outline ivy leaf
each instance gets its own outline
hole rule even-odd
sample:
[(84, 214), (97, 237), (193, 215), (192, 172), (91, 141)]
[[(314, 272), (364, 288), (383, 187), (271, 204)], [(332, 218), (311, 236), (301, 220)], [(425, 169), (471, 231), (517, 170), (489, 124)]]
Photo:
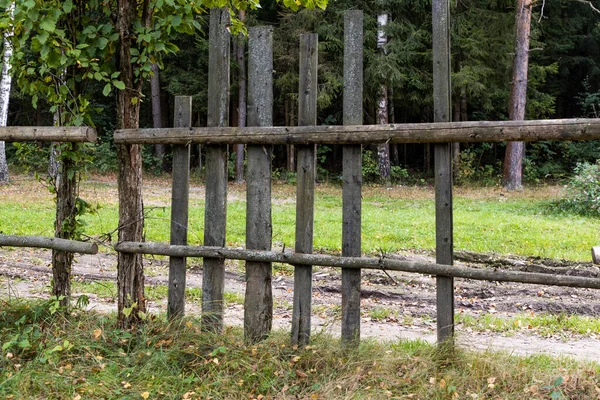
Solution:
[(103, 94), (104, 96), (108, 96), (110, 93), (112, 89), (112, 87), (110, 83), (107, 83), (104, 88), (103, 90)]
[(44, 18), (39, 24), (40, 28), (51, 33), (55, 31), (56, 27), (56, 20), (54, 20), (50, 18)]
[(112, 82), (115, 87), (120, 90), (124, 90), (126, 86), (125, 86), (124, 82), (123, 82), (119, 80), (113, 80)]
[(73, 8), (73, 5), (72, 0), (66, 0), (63, 4), (63, 11), (66, 13), (70, 13)]

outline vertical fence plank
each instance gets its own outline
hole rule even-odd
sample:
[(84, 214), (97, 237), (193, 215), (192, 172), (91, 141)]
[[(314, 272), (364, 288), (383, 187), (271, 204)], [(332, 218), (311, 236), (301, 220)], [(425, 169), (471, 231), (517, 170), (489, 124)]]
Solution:
[[(229, 104), (230, 37), (229, 30), (230, 13), (226, 8), (210, 10), (209, 45), (208, 119), (207, 125), (212, 127), (223, 126), (228, 126)], [(204, 246), (225, 246), (226, 224), (227, 167), (227, 146), (206, 145), (206, 190), (204, 240)], [(223, 324), (224, 261), (224, 259), (205, 258), (203, 264), (202, 325), (204, 330), (215, 331), (221, 331)]]
[[(345, 125), (359, 125), (363, 124), (362, 111), (363, 89), (363, 12), (358, 10), (345, 11), (344, 18), (344, 85), (343, 108), (343, 121)], [(342, 255), (349, 257), (361, 257), (361, 200), (362, 178), (362, 145), (344, 145), (343, 150), (343, 216), (342, 239)], [(342, 330), (341, 334), (342, 342), (346, 344), (358, 344), (360, 339), (360, 307), (361, 273), (360, 269), (342, 269)]]
[[(433, 61), (434, 83), (434, 122), (449, 122), (451, 117), (450, 53), (450, 36), (449, 32), (450, 16), (449, 0), (434, 0), (432, 5), (433, 23)], [(436, 263), (453, 265), (453, 226), (452, 193), (452, 151), (450, 144), (436, 144), (434, 148), (435, 177), (436, 219)], [(442, 343), (453, 339), (454, 331), (454, 296), (453, 277), (437, 276), (437, 321), (438, 343)]]
[[(188, 229), (189, 179), (190, 155), (190, 145), (174, 145), (173, 151), (172, 186), (171, 217), (171, 231), (170, 244), (175, 245), (187, 245)], [(170, 257), (169, 264), (168, 305), (167, 314), (169, 319), (183, 316), (185, 305), (186, 267), (186, 257)], [(175, 96), (175, 107), (174, 127), (191, 127), (192, 113), (192, 96)]]
[[(314, 186), (316, 174), (315, 167), (315, 145), (310, 145), (297, 146), (297, 175), (296, 236), (295, 251), (299, 253), (313, 253), (314, 193)], [(318, 58), (318, 34), (302, 34), (300, 38), (300, 47), (299, 104), (298, 125), (316, 125), (317, 70)], [(312, 291), (312, 266), (295, 266), (294, 281), (294, 293), (291, 340), (293, 344), (303, 345), (308, 343), (310, 339)]]
[[(247, 204), (246, 227), (246, 248), (256, 250), (270, 250), (272, 242), (271, 197), (271, 166), (272, 146), (264, 145), (247, 145)], [(248, 98), (248, 126), (272, 126), (273, 92), (273, 35), (271, 27), (253, 27), (249, 29), (248, 58), (248, 81), (249, 85)], [(244, 306), (244, 333), (246, 341), (255, 342), (263, 339), (271, 332), (273, 308), (271, 263), (246, 262), (246, 292)]]

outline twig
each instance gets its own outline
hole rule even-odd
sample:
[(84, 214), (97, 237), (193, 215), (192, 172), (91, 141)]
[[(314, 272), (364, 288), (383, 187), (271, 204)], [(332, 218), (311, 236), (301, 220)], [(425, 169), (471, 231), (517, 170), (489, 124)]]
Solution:
[(591, 1), (585, 0), (572, 0), (580, 3), (589, 5), (592, 10), (593, 11), (599, 14), (600, 14), (600, 10), (595, 7), (594, 6)]
[(385, 253), (380, 247), (379, 252), (380, 250), (380, 255), (379, 264), (381, 269), (392, 281), (396, 285), (400, 284), (387, 272), (387, 271), (384, 266)]

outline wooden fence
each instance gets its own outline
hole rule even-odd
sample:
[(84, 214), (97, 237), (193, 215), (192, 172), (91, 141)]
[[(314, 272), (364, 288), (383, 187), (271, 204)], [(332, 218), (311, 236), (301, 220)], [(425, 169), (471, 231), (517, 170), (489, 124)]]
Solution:
[[(97, 134), (95, 129), (87, 127), (24, 127), (13, 126), (9, 127), (0, 127), (0, 141), (19, 142), (35, 141), (44, 142), (95, 142), (97, 139)], [(27, 247), (43, 248), (85, 254), (96, 254), (98, 249), (97, 244), (63, 239), (53, 237), (29, 236), (20, 236), (0, 234), (0, 246)]]
[[(361, 11), (349, 11), (345, 13), (344, 96), (344, 126), (316, 126), (317, 35), (301, 35), (300, 43), (299, 127), (272, 127), (272, 33), (269, 27), (249, 28), (249, 61), (248, 128), (227, 128), (228, 98), (228, 67), (227, 12), (212, 9), (210, 29), (209, 128), (190, 128), (191, 99), (179, 96), (176, 101), (176, 128), (123, 130), (115, 132), (115, 144), (168, 143), (176, 145), (173, 166), (173, 190), (171, 244), (121, 242), (114, 247), (121, 252), (166, 255), (170, 257), (169, 280), (169, 317), (178, 317), (184, 314), (185, 257), (203, 257), (203, 328), (211, 330), (221, 330), (223, 320), (224, 259), (246, 260), (246, 286), (244, 325), (245, 337), (258, 341), (270, 332), (273, 306), (271, 283), (271, 262), (284, 262), (295, 266), (293, 312), (291, 337), (294, 344), (305, 344), (311, 339), (312, 265), (342, 268), (342, 341), (356, 344), (360, 338), (360, 269), (398, 270), (437, 275), (438, 342), (453, 338), (454, 316), (453, 277), (593, 288), (600, 288), (600, 279), (521, 272), (485, 270), (453, 266), (451, 142), (480, 142), (600, 139), (600, 120), (583, 119), (539, 121), (449, 122), (449, 43), (434, 39), (436, 122), (429, 124), (401, 124), (362, 126), (362, 44), (363, 20)], [(436, 143), (436, 264), (361, 257), (361, 189), (362, 183), (361, 144), (386, 143)], [(313, 254), (315, 147), (319, 144), (343, 144), (343, 212), (341, 257)], [(271, 147), (276, 144), (295, 144), (297, 149), (296, 242), (294, 252), (271, 252), (272, 233), (271, 218)], [(226, 172), (227, 144), (248, 144), (246, 250), (225, 248), (225, 235), (227, 176)], [(189, 149), (192, 143), (205, 144), (207, 173), (204, 246), (187, 246), (187, 220)], [(448, 16), (446, 8), (436, 9), (444, 1), (434, 1), (434, 17)]]

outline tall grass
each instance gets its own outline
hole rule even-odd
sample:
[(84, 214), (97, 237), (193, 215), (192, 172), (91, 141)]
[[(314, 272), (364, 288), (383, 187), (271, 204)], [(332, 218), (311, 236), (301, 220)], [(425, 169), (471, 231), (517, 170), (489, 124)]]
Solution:
[(187, 319), (171, 325), (160, 318), (153, 319), (129, 333), (116, 329), (114, 317), (76, 310), (68, 319), (51, 312), (53, 304), (46, 302), (31, 303), (2, 302), (0, 316), (0, 341), (3, 345), (0, 361), (0, 397), (16, 399), (264, 399), (270, 398), (287, 399), (495, 399), (595, 398), (600, 382), (599, 365), (543, 356), (517, 357), (501, 353), (456, 351), (450, 363), (434, 346), (419, 341), (381, 342), (363, 341), (358, 349), (341, 347), (337, 339), (318, 333), (309, 347), (290, 346), (287, 335), (276, 333), (260, 344), (252, 345), (243, 342), (241, 329), (229, 328), (219, 335), (201, 332), (197, 319)]

